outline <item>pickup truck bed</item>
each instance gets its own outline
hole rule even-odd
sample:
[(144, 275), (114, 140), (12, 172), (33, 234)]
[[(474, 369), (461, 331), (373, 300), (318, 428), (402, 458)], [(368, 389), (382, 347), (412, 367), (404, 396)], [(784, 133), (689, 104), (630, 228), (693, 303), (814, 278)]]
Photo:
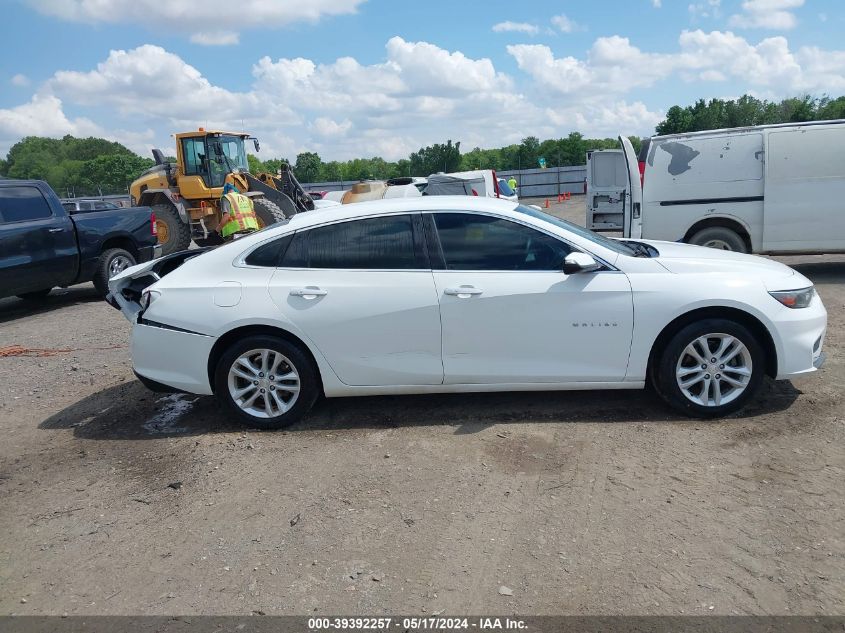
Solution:
[(154, 217), (149, 207), (83, 211), (69, 214), (50, 187), (42, 181), (1, 180), (0, 185), (0, 297), (16, 295), (31, 299), (46, 295), (51, 288), (93, 281), (101, 294), (105, 294), (109, 277), (126, 267), (153, 259), (158, 251)]

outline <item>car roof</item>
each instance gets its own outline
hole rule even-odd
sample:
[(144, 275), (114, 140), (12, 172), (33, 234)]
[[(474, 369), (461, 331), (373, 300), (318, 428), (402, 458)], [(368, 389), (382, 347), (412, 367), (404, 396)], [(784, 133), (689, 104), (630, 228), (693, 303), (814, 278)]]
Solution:
[(512, 201), (487, 197), (467, 196), (430, 196), (382, 199), (328, 207), (294, 215), (287, 224), (288, 230), (296, 230), (324, 223), (390, 212), (439, 211), (482, 211), (505, 212), (511, 211), (518, 205)]

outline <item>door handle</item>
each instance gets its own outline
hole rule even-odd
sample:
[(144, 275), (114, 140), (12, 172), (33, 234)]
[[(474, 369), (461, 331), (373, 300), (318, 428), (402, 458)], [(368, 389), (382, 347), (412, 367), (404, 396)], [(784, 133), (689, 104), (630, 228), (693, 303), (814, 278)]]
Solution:
[(470, 296), (482, 294), (483, 290), (467, 285), (454, 288), (446, 288), (443, 292), (447, 295), (456, 296), (460, 298), (469, 298)]
[(292, 296), (302, 297), (306, 299), (313, 299), (319, 296), (324, 296), (328, 294), (328, 291), (321, 289), (317, 287), (306, 287), (304, 288), (292, 289), (289, 294)]
[(56, 228), (51, 228), (47, 230), (51, 233), (57, 233), (65, 231), (63, 230), (65, 229), (58, 227), (54, 227)]

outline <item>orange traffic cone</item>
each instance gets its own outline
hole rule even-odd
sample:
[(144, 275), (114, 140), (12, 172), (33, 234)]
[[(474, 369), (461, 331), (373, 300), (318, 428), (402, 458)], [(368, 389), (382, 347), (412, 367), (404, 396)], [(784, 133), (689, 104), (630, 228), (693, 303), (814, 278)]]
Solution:
[(546, 209), (550, 208), (550, 203), (549, 199), (545, 199), (545, 207)]

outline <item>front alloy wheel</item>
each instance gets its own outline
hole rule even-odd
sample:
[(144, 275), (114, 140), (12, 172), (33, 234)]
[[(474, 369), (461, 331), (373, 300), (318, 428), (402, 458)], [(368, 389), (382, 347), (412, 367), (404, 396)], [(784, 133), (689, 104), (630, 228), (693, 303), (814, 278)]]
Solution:
[(752, 375), (753, 364), (749, 350), (739, 339), (724, 333), (716, 333), (698, 337), (685, 348), (676, 365), (676, 382), (682, 393), (692, 402), (702, 406), (715, 407), (730, 403), (742, 394), (748, 386)]
[(738, 410), (756, 393), (762, 383), (765, 364), (765, 352), (755, 336), (742, 324), (726, 319), (705, 319), (686, 326), (674, 335), (655, 357), (651, 375), (657, 392), (669, 405), (687, 415), (708, 418), (723, 416)]
[(239, 421), (250, 426), (268, 429), (282, 428), (296, 422), (309, 411), (320, 392), (319, 376), (314, 362), (304, 347), (297, 343), (272, 335), (252, 335), (235, 342), (222, 352), (216, 366), (214, 380), (215, 393), (218, 398)]

